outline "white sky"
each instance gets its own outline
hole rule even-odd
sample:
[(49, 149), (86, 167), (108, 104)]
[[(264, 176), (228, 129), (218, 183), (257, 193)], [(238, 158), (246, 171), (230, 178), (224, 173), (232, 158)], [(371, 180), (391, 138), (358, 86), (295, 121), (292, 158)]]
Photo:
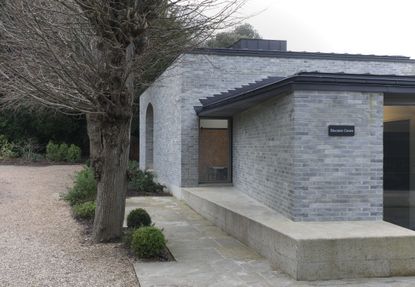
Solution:
[(239, 13), (245, 16), (254, 15), (245, 21), (252, 24), (265, 39), (279, 39), (288, 41), (288, 50), (295, 51), (326, 52), (389, 55), (404, 55), (415, 59), (415, 0), (250, 0)]

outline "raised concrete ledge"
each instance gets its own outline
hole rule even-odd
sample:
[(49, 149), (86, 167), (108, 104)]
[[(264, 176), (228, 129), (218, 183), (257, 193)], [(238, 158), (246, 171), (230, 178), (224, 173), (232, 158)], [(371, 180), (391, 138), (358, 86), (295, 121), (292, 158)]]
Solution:
[(206, 187), (202, 188), (182, 188), (182, 197), (190, 207), (228, 233), (254, 249), (259, 253), (270, 260), (271, 264), (287, 273), (297, 280), (319, 280), (366, 277), (381, 277), (415, 275), (415, 232), (383, 221), (321, 222), (294, 222), (230, 187)]

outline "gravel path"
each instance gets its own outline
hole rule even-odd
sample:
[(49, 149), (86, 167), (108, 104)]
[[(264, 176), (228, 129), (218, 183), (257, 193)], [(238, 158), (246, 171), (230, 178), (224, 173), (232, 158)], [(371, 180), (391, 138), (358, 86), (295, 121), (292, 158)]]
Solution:
[(71, 184), (73, 173), (81, 168), (81, 166), (63, 166), (32, 167), (20, 166), (0, 166), (0, 286), (101, 286), (139, 286), (132, 265), (132, 259), (128, 257), (125, 250), (118, 244), (105, 244), (91, 245), (83, 233), (83, 228), (72, 219), (68, 205), (59, 198), (59, 194), (65, 192)]

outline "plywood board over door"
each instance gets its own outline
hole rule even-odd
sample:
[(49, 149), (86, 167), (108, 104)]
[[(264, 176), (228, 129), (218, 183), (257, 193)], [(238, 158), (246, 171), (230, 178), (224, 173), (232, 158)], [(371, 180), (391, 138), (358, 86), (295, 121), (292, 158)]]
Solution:
[(229, 163), (230, 155), (230, 148), (229, 129), (222, 129), (200, 128), (199, 155), (199, 178), (200, 182), (228, 182), (230, 175), (230, 167)]

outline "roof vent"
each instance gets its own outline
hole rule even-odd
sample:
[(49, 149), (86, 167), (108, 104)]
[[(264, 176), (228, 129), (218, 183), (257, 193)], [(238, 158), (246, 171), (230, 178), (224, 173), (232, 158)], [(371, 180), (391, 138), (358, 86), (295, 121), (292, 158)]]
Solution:
[(229, 47), (231, 49), (236, 49), (257, 50), (277, 51), (281, 51), (286, 52), (287, 50), (287, 41), (285, 40), (275, 40), (255, 39), (240, 39)]

